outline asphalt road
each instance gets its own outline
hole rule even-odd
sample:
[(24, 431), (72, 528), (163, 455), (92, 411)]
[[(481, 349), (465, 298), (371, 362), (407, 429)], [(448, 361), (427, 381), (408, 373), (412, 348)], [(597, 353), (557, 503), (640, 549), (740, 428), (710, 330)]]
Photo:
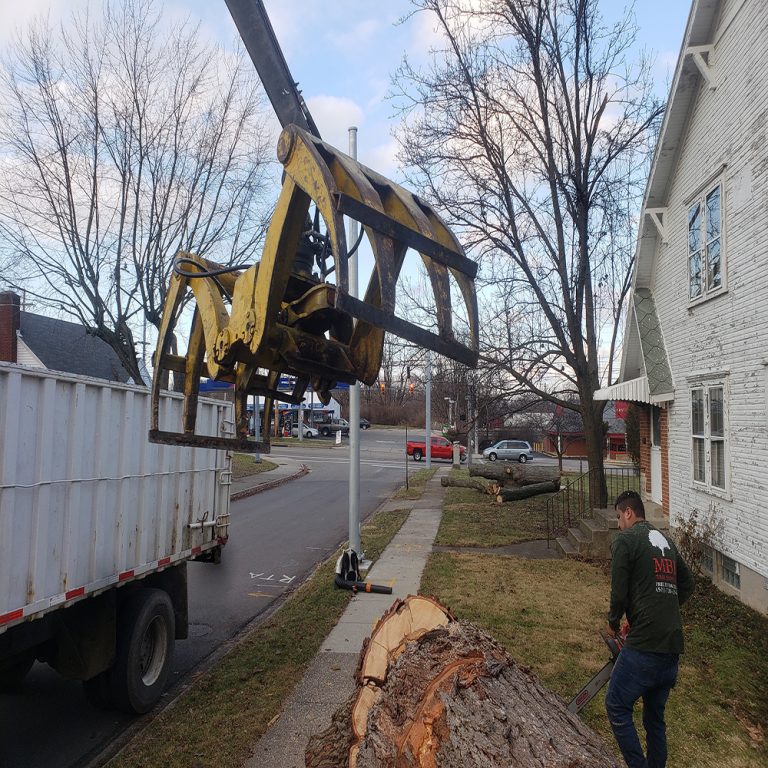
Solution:
[[(275, 489), (232, 503), (230, 537), (220, 564), (192, 563), (188, 565), (190, 638), (176, 644), (171, 686), (178, 684), (223, 643), (233, 637), (288, 589), (305, 579), (319, 561), (324, 560), (348, 534), (348, 440), (342, 447), (329, 450), (274, 448), (274, 454), (295, 456), (310, 467), (310, 474)], [(45, 664), (35, 664), (19, 695), (0, 695), (0, 768), (77, 768), (98, 764), (97, 756), (136, 721), (130, 716), (96, 709), (85, 699), (80, 682), (63, 680)], [(361, 432), (361, 518), (367, 517), (405, 480), (404, 431), (372, 429)]]

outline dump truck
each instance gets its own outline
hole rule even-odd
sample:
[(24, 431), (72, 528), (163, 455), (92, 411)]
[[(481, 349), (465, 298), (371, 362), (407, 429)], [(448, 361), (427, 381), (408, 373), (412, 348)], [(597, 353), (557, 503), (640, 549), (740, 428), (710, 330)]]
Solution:
[[(0, 687), (16, 688), (36, 660), (46, 662), (67, 678), (82, 680), (88, 698), (97, 705), (138, 713), (149, 711), (160, 696), (168, 678), (175, 640), (187, 638), (187, 563), (192, 560), (218, 561), (228, 534), (229, 513), (230, 457), (227, 452), (151, 444), (145, 439), (152, 398), (146, 388), (0, 362), (0, 654)], [(196, 415), (201, 430), (215, 437), (233, 432), (231, 404), (200, 398)], [(161, 397), (165, 419), (180, 419), (184, 398), (166, 393)]]

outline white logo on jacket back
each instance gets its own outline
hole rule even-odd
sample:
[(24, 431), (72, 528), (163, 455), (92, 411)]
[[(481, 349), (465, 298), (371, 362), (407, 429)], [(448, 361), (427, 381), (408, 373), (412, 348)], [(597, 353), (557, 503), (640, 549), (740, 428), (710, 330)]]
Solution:
[(662, 556), (664, 556), (666, 550), (671, 549), (671, 548), (668, 542), (661, 532), (657, 530), (650, 530), (648, 535), (649, 537), (649, 541), (652, 546), (661, 550)]

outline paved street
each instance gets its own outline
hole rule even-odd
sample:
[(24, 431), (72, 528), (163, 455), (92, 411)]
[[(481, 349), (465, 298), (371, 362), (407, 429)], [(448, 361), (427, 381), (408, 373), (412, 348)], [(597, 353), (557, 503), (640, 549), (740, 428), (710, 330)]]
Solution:
[[(318, 563), (331, 553), (348, 534), (348, 440), (341, 447), (330, 449), (305, 447), (273, 449), (276, 456), (293, 456), (310, 467), (310, 474), (272, 490), (232, 503), (230, 537), (220, 565), (192, 562), (189, 566), (190, 639), (177, 643), (174, 660), (173, 683), (178, 684), (192, 669), (272, 604), (283, 592), (304, 579)], [(79, 768), (90, 764), (101, 751), (135, 721), (130, 716), (94, 709), (85, 698), (80, 682), (63, 680), (46, 665), (36, 663), (20, 695), (0, 695), (0, 767), (5, 768)], [(366, 517), (404, 481), (405, 467), (402, 437), (394, 431), (371, 429), (361, 435), (361, 517)]]

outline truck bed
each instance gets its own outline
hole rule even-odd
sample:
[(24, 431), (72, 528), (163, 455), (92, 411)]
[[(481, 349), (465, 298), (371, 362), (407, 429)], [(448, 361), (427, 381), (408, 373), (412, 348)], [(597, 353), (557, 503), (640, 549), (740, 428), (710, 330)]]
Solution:
[[(148, 443), (150, 392), (146, 388), (0, 363), (0, 633), (18, 623), (195, 556), (220, 544), (226, 537), (229, 506), (229, 458), (225, 452)], [(230, 414), (230, 406), (222, 401), (200, 400), (197, 423), (209, 434), (218, 435)], [(161, 411), (165, 420), (180, 423), (183, 398), (169, 394)]]

